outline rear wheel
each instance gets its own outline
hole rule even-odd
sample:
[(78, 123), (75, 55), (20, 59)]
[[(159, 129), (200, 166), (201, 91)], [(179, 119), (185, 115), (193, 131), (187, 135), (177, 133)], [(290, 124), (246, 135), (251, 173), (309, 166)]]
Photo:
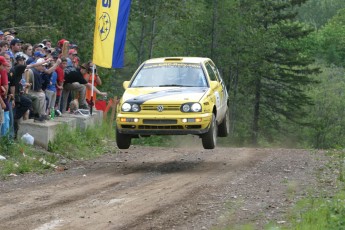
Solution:
[(229, 109), (227, 109), (226, 112), (225, 117), (224, 117), (222, 122), (221, 123), (218, 127), (218, 136), (221, 137), (227, 137), (229, 135), (230, 129), (230, 124)]
[(116, 130), (116, 139), (117, 145), (119, 149), (128, 149), (130, 147), (131, 143), (131, 136), (127, 134), (125, 134), (119, 133), (117, 129)]
[(202, 142), (204, 149), (214, 149), (216, 145), (217, 137), (217, 127), (215, 115), (213, 114), (211, 123), (208, 132), (202, 135)]

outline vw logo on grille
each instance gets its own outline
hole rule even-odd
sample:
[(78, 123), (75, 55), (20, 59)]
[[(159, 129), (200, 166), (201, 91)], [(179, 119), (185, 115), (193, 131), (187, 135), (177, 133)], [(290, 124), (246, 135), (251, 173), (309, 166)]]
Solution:
[(158, 105), (157, 107), (157, 111), (160, 112), (162, 112), (164, 109), (163, 105)]

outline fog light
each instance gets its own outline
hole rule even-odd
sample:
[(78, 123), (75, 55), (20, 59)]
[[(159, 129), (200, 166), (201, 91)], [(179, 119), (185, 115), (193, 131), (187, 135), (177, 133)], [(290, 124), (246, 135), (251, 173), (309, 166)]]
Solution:
[(126, 122), (126, 118), (120, 118), (121, 123), (122, 122)]
[(202, 122), (202, 118), (195, 118), (195, 122)]
[(138, 118), (134, 118), (134, 122), (138, 122), (140, 120)]
[(187, 121), (187, 119), (185, 118), (181, 120), (183, 121), (181, 122), (186, 123)]

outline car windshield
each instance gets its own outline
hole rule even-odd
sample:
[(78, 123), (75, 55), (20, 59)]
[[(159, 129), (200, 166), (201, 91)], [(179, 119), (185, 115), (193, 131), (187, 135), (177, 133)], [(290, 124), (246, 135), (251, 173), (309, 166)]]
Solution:
[(144, 65), (134, 78), (130, 87), (207, 87), (207, 82), (204, 73), (201, 68), (200, 64), (181, 63), (156, 63), (154, 64), (148, 64)]

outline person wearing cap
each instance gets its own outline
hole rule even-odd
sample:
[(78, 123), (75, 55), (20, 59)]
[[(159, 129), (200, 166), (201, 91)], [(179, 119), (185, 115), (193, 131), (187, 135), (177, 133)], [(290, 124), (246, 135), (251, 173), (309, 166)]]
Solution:
[(33, 111), (35, 116), (34, 120), (38, 122), (44, 122), (48, 117), (46, 114), (46, 97), (44, 92), (42, 88), (43, 80), (42, 76), (41, 76), (43, 73), (48, 74), (52, 73), (60, 63), (61, 61), (59, 58), (54, 65), (48, 69), (46, 69), (45, 64), (46, 64), (52, 60), (50, 59), (46, 60), (42, 58), (39, 58), (36, 62), (34, 66), (34, 67), (28, 69), (27, 73), (26, 74), (26, 82), (30, 83), (31, 85), (28, 90), (28, 94), (29, 96), (30, 94), (33, 105)]
[(76, 62), (76, 59), (78, 59), (77, 55), (78, 55), (77, 51), (74, 49), (69, 49), (68, 53), (67, 62), (67, 66), (79, 67), (78, 66), (78, 62)]
[(0, 30), (0, 40), (1, 42), (4, 38), (4, 34), (3, 31)]
[(36, 62), (38, 59), (46, 57), (47, 56), (40, 51), (35, 51), (33, 57), (29, 58), (26, 62), (27, 65), (32, 64), (36, 63)]
[(103, 96), (107, 95), (107, 93), (99, 91), (97, 88), (93, 86), (89, 83), (84, 79), (83, 75), (87, 73), (87, 69), (82, 65), (77, 68), (71, 67), (66, 67), (65, 72), (65, 79), (63, 87), (63, 93), (62, 97), (63, 101), (63, 106), (62, 113), (66, 112), (67, 107), (67, 103), (68, 97), (71, 91), (75, 91), (78, 92), (79, 98), (78, 96), (79, 108), (82, 109), (89, 109), (89, 107), (86, 100), (86, 88), (92, 89), (92, 86), (93, 88), (94, 92), (95, 92)]
[(22, 118), (25, 120), (27, 117), (24, 115), (28, 112), (32, 105), (31, 99), (26, 96), (24, 90), (25, 92), (25, 87), (30, 86), (26, 82), (24, 78), (24, 72), (26, 68), (32, 67), (25, 64), (25, 56), (21, 55), (22, 54), (17, 53), (15, 57), (15, 62), (14, 66), (10, 70), (8, 75), (9, 77), (9, 88), (10, 94), (14, 95), (14, 99), (13, 120), (13, 136), (15, 140), (16, 138), (20, 123), (20, 119)]
[(23, 41), (17, 38), (14, 38), (10, 43), (10, 49), (13, 55), (14, 55), (18, 52), (21, 52), (22, 50), (22, 45)]

